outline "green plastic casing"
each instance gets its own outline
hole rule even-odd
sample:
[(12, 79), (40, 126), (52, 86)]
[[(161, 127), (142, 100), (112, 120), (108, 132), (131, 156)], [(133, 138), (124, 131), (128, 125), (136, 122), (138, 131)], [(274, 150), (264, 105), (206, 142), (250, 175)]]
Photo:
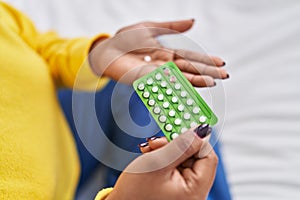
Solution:
[[(191, 122), (199, 124), (208, 124), (212, 126), (216, 124), (218, 120), (216, 116), (210, 108), (191, 84), (185, 77), (176, 65), (176, 64), (172, 62), (168, 62), (158, 68), (150, 73), (140, 78), (133, 83), (134, 89), (158, 125), (165, 135), (169, 142), (170, 141), (175, 138), (171, 135), (175, 133), (178, 135), (184, 130), (191, 128)], [(194, 114), (192, 110), (196, 106), (200, 107), (200, 112), (198, 114)], [(158, 119), (162, 115), (166, 116), (167, 119), (165, 123), (163, 123)], [(173, 128), (172, 131), (167, 131), (165, 128), (166, 124), (171, 124)], [(171, 110), (177, 111), (174, 117), (168, 116), (168, 112)], [(162, 105), (165, 101), (169, 102), (170, 106), (169, 108), (165, 109)], [(159, 107), (161, 111), (158, 115), (154, 113), (154, 107)], [(183, 117), (186, 112), (190, 113), (191, 118), (187, 120)], [(192, 106), (187, 105), (187, 99), (192, 99), (194, 103)], [(183, 112), (178, 110), (179, 103), (183, 105), (185, 109)], [(162, 101), (158, 100), (158, 94), (164, 94), (164, 100)], [(153, 99), (155, 101), (155, 105), (151, 106), (148, 103), (149, 99)], [(173, 92), (172, 91), (172, 95), (166, 95), (167, 88), (171, 88)], [(144, 98), (143, 94), (147, 90), (150, 94), (149, 98)], [(188, 95), (185, 97), (181, 97), (180, 92), (184, 90)], [(179, 83), (181, 86), (181, 90), (175, 89), (175, 83)], [(172, 97), (176, 96), (178, 100), (177, 104), (172, 102)], [(167, 82), (167, 87), (163, 87), (159, 84), (163, 81)], [(158, 92), (153, 92), (151, 88), (155, 86), (159, 88)], [(180, 119), (182, 121), (180, 125), (176, 125), (175, 122), (176, 119)], [(144, 84), (145, 88), (142, 90), (138, 89), (139, 84)], [(199, 119), (201, 116), (206, 118), (205, 122), (200, 122)], [(156, 74), (161, 74), (161, 80), (156, 80)], [(148, 79), (152, 79), (153, 83), (150, 85), (146, 84)], [(177, 79), (175, 82), (171, 82), (170, 77)], [(169, 71), (169, 73), (165, 74), (165, 70)]]

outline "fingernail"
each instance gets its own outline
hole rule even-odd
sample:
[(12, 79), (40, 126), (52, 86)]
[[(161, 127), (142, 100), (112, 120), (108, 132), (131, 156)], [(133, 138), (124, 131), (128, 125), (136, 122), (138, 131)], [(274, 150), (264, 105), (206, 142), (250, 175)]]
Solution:
[(228, 73), (226, 77), (228, 79), (230, 76)]
[(223, 61), (222, 66), (225, 66), (226, 64), (227, 63)]
[(152, 141), (157, 139), (161, 137), (157, 137), (153, 136), (155, 137), (147, 138), (147, 141)]
[(146, 143), (142, 143), (138, 145), (140, 148), (144, 148), (144, 147), (148, 146), (148, 142), (144, 142)]
[(209, 126), (208, 124), (203, 124), (199, 126), (193, 131), (201, 138), (204, 138), (210, 134), (212, 130)]
[(214, 80), (214, 85), (212, 86), (216, 86), (216, 82)]
[(196, 20), (193, 18), (190, 20), (193, 22)]

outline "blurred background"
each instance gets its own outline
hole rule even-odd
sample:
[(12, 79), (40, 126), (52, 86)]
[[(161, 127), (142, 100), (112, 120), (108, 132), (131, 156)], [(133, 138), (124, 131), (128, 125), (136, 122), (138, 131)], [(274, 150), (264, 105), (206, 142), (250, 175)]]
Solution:
[[(223, 82), (217, 82), (218, 86), (210, 90), (204, 89), (199, 89), (200, 94), (206, 98), (213, 94), (213, 106), (222, 119), (216, 128), (222, 145), (221, 149), (233, 199), (242, 200), (267, 200), (300, 199), (300, 77), (300, 0), (254, 0), (250, 1), (230, 0), (212, 0), (208, 1), (200, 0), (154, 0), (150, 1), (142, 0), (112, 0), (108, 1), (100, 0), (5, 0), (28, 14), (41, 31), (54, 30), (64, 37), (93, 36), (102, 32), (113, 34), (121, 27), (142, 21), (162, 21), (195, 18), (195, 26), (185, 35), (211, 54), (221, 56), (226, 62), (226, 68), (230, 74), (230, 79)], [(172, 40), (168, 40), (168, 44), (172, 44)], [(102, 179), (97, 176), (96, 180)]]

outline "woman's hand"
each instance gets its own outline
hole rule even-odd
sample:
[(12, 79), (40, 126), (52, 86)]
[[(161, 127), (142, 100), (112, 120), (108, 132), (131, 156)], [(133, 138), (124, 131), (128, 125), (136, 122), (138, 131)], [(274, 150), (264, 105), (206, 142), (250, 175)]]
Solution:
[[(166, 145), (166, 139), (159, 139), (147, 142), (150, 144), (156, 144), (144, 154), (133, 161), (120, 176), (112, 192), (106, 199), (110, 200), (120, 199), (125, 200), (143, 199), (148, 200), (170, 200), (168, 199), (177, 200), (206, 200), (209, 191), (214, 180), (218, 160), (216, 155), (212, 149), (203, 159), (196, 159), (196, 156), (202, 148), (205, 143), (197, 134), (190, 129), (171, 142)], [(178, 167), (191, 158), (194, 160), (189, 167), (185, 167), (181, 171)], [(150, 151), (157, 147), (161, 147), (158, 150)]]
[(194, 20), (181, 20), (183, 21), (163, 22), (159, 23), (153, 22), (143, 22), (120, 29), (114, 37), (101, 41), (95, 44), (89, 58), (92, 68), (96, 74), (109, 77), (115, 80), (130, 84), (135, 80), (147, 73), (153, 70), (158, 66), (163, 64), (168, 61), (173, 61), (177, 65), (192, 84), (197, 87), (214, 86), (215, 84), (214, 79), (225, 79), (229, 77), (225, 69), (221, 68), (225, 64), (223, 60), (217, 57), (211, 56), (196, 52), (178, 49), (171, 49), (163, 47), (155, 37), (166, 34), (176, 34), (184, 32), (188, 30), (192, 27)]
[(141, 152), (143, 153), (147, 153), (158, 149), (166, 145), (167, 143), (168, 145), (168, 142), (166, 138), (167, 137), (152, 137), (147, 139), (147, 142), (143, 143), (139, 145), (140, 149)]

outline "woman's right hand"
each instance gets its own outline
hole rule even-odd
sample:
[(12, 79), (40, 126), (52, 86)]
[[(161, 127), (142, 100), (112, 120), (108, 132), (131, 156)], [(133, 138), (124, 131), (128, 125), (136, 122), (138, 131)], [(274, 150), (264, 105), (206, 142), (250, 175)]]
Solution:
[[(196, 155), (200, 152), (205, 143), (193, 130), (189, 130), (181, 135), (177, 138), (164, 146), (165, 141), (158, 145), (160, 148), (142, 155), (133, 161), (124, 171), (119, 178), (112, 192), (107, 198), (107, 200), (132, 200), (136, 199), (155, 200), (159, 199), (176, 200), (206, 200), (207, 196), (214, 181), (218, 159), (213, 149), (203, 158), (198, 159)], [(187, 167), (179, 169), (181, 165), (192, 158), (193, 162)]]

